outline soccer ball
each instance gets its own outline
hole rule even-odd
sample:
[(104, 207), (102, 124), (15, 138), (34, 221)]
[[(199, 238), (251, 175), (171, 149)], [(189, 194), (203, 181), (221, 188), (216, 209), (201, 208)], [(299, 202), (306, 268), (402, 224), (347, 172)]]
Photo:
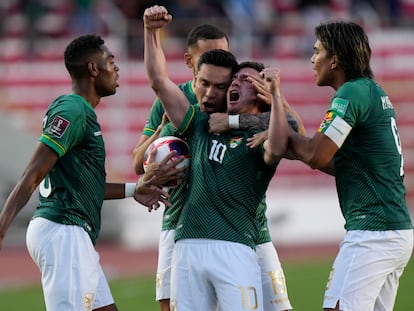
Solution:
[[(149, 154), (155, 149), (157, 149), (156, 156), (154, 162), (160, 162), (171, 152), (175, 150), (177, 154), (173, 157), (176, 158), (183, 156), (186, 158), (175, 167), (178, 168), (186, 167), (185, 175), (187, 178), (190, 164), (190, 153), (188, 144), (184, 140), (174, 136), (165, 136), (157, 139), (149, 145), (145, 152), (143, 160), (143, 167), (145, 172), (147, 170)], [(173, 188), (178, 186), (178, 181), (176, 180), (163, 185), (164, 187), (169, 188)]]

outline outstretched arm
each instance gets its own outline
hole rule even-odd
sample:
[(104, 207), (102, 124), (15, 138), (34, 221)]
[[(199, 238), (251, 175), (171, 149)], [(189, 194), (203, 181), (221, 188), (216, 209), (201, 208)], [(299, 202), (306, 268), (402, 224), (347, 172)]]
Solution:
[(148, 77), (152, 88), (161, 102), (166, 112), (169, 119), (176, 128), (180, 126), (189, 107), (189, 102), (183, 93), (175, 83), (168, 76), (166, 59), (161, 46), (160, 37), (161, 28), (166, 26), (171, 22), (172, 18), (165, 7), (156, 5), (146, 9), (143, 16), (144, 24), (144, 62)]
[(269, 82), (269, 89), (272, 96), (272, 106), (270, 115), (269, 130), (268, 129), (269, 135), (264, 144), (264, 159), (267, 164), (272, 164), (280, 160), (287, 149), (288, 139), (288, 126), (283, 106), (283, 102), (280, 89), (280, 73), (278, 69), (272, 68), (265, 68), (262, 74), (265, 80)]
[(0, 250), (1, 248), (3, 239), (9, 227), (18, 213), (26, 204), (34, 191), (40, 183), (42, 181), (58, 160), (58, 154), (43, 143), (38, 143), (38, 144), (30, 161), (22, 176), (10, 194), (0, 214)]
[(301, 161), (314, 169), (317, 169), (321, 171), (334, 176), (335, 174), (335, 168), (333, 158), (338, 149), (338, 147), (332, 140), (322, 133), (317, 132), (312, 138), (299, 135), (291, 129), (289, 132), (289, 143), (288, 158), (292, 159), (296, 159)]

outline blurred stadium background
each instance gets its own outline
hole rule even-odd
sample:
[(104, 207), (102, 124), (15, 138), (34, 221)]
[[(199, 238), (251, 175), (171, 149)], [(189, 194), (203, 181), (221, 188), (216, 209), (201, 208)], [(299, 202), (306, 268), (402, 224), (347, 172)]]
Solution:
[[(172, 78), (178, 83), (191, 79), (191, 71), (185, 67), (182, 56), (185, 49), (185, 35), (194, 25), (208, 22), (219, 26), (229, 34), (232, 50), (239, 60), (253, 59), (281, 68), (283, 94), (302, 116), (309, 135), (313, 134), (324, 114), (333, 90), (316, 87), (310, 61), (314, 40), (313, 29), (322, 19), (351, 19), (362, 24), (368, 33), (373, 51), (372, 66), (377, 80), (389, 94), (397, 113), (404, 154), (408, 203), (412, 212), (414, 205), (414, 0), (374, 1), (331, 0), (327, 1), (271, 0), (180, 0), (160, 1), (138, 0), (1, 0), (0, 5), (0, 136), (2, 147), (0, 153), (0, 201), (1, 205), (22, 173), (41, 132), (42, 119), (48, 105), (58, 95), (71, 92), (70, 81), (63, 64), (63, 51), (68, 42), (79, 34), (100, 33), (113, 53), (120, 68), (120, 86), (115, 96), (103, 99), (97, 110), (106, 143), (108, 181), (133, 181), (137, 178), (132, 171), (131, 156), (132, 150), (139, 138), (154, 97), (147, 81), (143, 64), (142, 15), (145, 8), (154, 4), (165, 4), (175, 18), (163, 33), (163, 42)], [(283, 245), (327, 244), (339, 242), (343, 234), (343, 221), (338, 206), (333, 178), (312, 170), (298, 162), (283, 160), (268, 191), (268, 216), (274, 242)], [(161, 221), (161, 211), (149, 214), (144, 208), (138, 207), (132, 199), (104, 203), (101, 242), (114, 242), (132, 249), (156, 248)], [(37, 194), (14, 222), (5, 241), (5, 247), (22, 246), (27, 223), (36, 205)]]

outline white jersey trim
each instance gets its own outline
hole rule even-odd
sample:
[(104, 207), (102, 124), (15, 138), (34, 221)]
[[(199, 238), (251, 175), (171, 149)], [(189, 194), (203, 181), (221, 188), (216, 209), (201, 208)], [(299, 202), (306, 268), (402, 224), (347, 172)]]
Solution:
[(330, 123), (328, 127), (324, 133), (327, 136), (340, 148), (348, 135), (350, 132), (352, 128), (347, 122), (337, 115), (331, 123)]

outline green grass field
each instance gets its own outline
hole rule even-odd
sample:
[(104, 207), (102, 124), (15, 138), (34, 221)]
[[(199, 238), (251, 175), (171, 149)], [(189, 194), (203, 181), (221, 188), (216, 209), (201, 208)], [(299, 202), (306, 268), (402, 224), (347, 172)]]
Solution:
[[(331, 261), (313, 261), (305, 263), (284, 263), (284, 267), (286, 276), (290, 299), (295, 311), (305, 311), (322, 310), (321, 306), (324, 289), (328, 274), (330, 270)], [(114, 280), (110, 282), (113, 294), (120, 311), (135, 311), (139, 310), (154, 311), (159, 311), (158, 305), (154, 300), (154, 277), (143, 277), (118, 280)], [(45, 310), (41, 288), (39, 287), (31, 287), (8, 290), (0, 290), (0, 296), (1, 310), (25, 311), (30, 310)], [(412, 280), (414, 280), (414, 260), (411, 260), (400, 280), (400, 287), (394, 311), (409, 311), (414, 310), (414, 300), (412, 296)]]

